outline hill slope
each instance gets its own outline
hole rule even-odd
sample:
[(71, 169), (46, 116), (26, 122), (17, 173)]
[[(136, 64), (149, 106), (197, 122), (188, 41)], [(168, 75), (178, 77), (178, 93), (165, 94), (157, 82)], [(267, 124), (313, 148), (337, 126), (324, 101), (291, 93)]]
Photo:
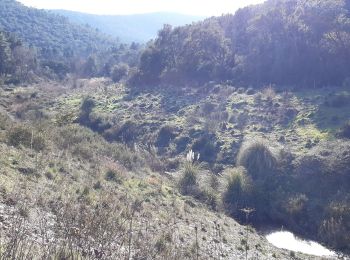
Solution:
[[(136, 151), (121, 144), (108, 142), (88, 129), (75, 123), (69, 123), (70, 119), (64, 115), (66, 111), (64, 101), (69, 100), (70, 105), (80, 105), (80, 99), (72, 100), (78, 92), (113, 94), (117, 88), (106, 80), (82, 80), (81, 88), (75, 89), (53, 83), (48, 83), (14, 88), (0, 89), (0, 154), (0, 221), (1, 243), (0, 258), (47, 259), (51, 257), (59, 259), (200, 259), (216, 258), (225, 259), (245, 259), (246, 249), (249, 258), (268, 259), (290, 259), (291, 252), (275, 248), (263, 237), (250, 228), (248, 229), (222, 213), (208, 209), (205, 205), (190, 197), (181, 195), (178, 190), (173, 176), (152, 170), (159, 161), (155, 156), (140, 147)], [(28, 107), (22, 111), (27, 122), (16, 119), (15, 110), (20, 106)], [(297, 259), (318, 259), (313, 257), (295, 253)], [(38, 113), (31, 113), (36, 109), (40, 109), (48, 118), (40, 117)], [(54, 112), (52, 106), (62, 107)]]
[(86, 56), (94, 52), (109, 48), (117, 42), (111, 38), (104, 35), (89, 27), (76, 24), (71, 22), (65, 17), (42, 10), (27, 7), (13, 0), (2, 0), (0, 3), (0, 28), (5, 31), (12, 33), (27, 43), (39, 49), (41, 56), (45, 58), (58, 60), (62, 57), (71, 57), (79, 55)]
[(89, 14), (65, 10), (52, 10), (52, 12), (68, 17), (71, 21), (83, 24), (88, 24), (92, 27), (98, 29), (102, 32), (118, 38), (124, 42), (137, 42), (144, 43), (156, 37), (157, 33), (163, 26), (163, 24), (169, 24), (174, 26), (187, 25), (205, 18), (204, 17), (184, 15), (173, 13), (153, 13), (129, 15), (99, 15)]

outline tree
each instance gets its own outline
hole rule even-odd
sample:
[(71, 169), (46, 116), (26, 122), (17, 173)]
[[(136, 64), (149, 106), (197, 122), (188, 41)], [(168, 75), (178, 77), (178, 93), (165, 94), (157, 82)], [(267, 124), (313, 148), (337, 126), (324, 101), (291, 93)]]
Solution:
[(20, 45), (22, 46), (16, 46), (13, 50), (13, 60), (15, 67), (15, 72), (19, 79), (24, 80), (24, 81), (28, 80), (29, 73), (32, 71), (32, 72), (36, 71), (37, 67), (37, 61), (36, 54), (34, 50), (26, 46)]
[(150, 84), (159, 83), (160, 76), (164, 68), (163, 60), (161, 54), (160, 50), (153, 45), (150, 45), (141, 55), (139, 67), (140, 67), (141, 81), (143, 81), (143, 84)]
[(115, 65), (111, 68), (110, 76), (114, 82), (118, 82), (124, 77), (128, 75), (129, 67), (127, 64), (123, 63)]
[(11, 50), (9, 44), (9, 43), (7, 40), (7, 38), (3, 32), (0, 32), (0, 76), (1, 74), (5, 74), (7, 73), (9, 68), (9, 64), (11, 60)]
[(97, 71), (97, 66), (96, 57), (94, 56), (89, 56), (87, 60), (83, 66), (83, 76), (90, 77), (95, 77), (98, 70)]

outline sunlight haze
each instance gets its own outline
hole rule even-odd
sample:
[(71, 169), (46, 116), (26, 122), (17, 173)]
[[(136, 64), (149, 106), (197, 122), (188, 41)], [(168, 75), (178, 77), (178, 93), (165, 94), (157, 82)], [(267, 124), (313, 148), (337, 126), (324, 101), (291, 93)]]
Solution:
[(262, 3), (265, 0), (246, 0), (242, 1), (222, 0), (204, 2), (200, 0), (179, 0), (175, 1), (171, 0), (130, 0), (126, 1), (114, 0), (101, 0), (99, 1), (93, 0), (20, 0), (18, 1), (28, 6), (46, 9), (62, 9), (97, 14), (110, 14), (121, 15), (145, 13), (156, 12), (172, 12), (192, 15), (211, 16), (215, 16), (228, 13), (234, 13), (239, 8), (254, 4)]

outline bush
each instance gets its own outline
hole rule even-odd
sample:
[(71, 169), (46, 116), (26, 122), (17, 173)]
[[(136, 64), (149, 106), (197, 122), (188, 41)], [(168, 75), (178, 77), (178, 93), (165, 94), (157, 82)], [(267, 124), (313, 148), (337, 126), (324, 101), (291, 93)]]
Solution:
[(350, 139), (350, 121), (346, 122), (348, 123), (344, 123), (346, 124), (338, 131), (337, 136), (342, 138), (346, 138)]
[(172, 126), (166, 125), (159, 130), (157, 138), (155, 145), (158, 147), (168, 147), (171, 140), (175, 138), (176, 136), (176, 128)]
[(124, 63), (120, 63), (122, 64), (115, 65), (111, 68), (110, 75), (113, 81), (115, 82), (119, 82), (120, 80), (128, 75), (129, 67), (127, 64)]
[(204, 161), (209, 163), (213, 163), (216, 161), (217, 155), (220, 149), (216, 141), (216, 137), (215, 134), (204, 134), (193, 143), (192, 149), (197, 151), (200, 153), (201, 157), (201, 161)]
[(327, 217), (323, 221), (322, 225), (319, 228), (320, 237), (324, 241), (328, 243), (332, 246), (337, 248), (344, 249), (348, 248), (350, 241), (350, 235), (349, 231), (350, 223), (350, 200), (347, 201), (331, 202), (327, 209)]
[(53, 138), (52, 138), (54, 142), (59, 148), (60, 149), (66, 149), (73, 148), (77, 145), (83, 143), (90, 143), (96, 138), (97, 138), (90, 129), (82, 127), (76, 124), (71, 124), (73, 125), (68, 125), (58, 128), (56, 133), (54, 133)]
[(37, 151), (42, 151), (45, 147), (45, 139), (42, 137), (38, 135), (32, 130), (25, 126), (17, 126), (11, 129), (10, 129), (7, 135), (8, 144), (15, 147), (22, 145), (26, 147), (31, 148)]
[(176, 148), (176, 152), (179, 153), (184, 152), (186, 149), (188, 144), (190, 143), (191, 139), (190, 137), (186, 136), (181, 136), (177, 138), (176, 138), (174, 142), (175, 142)]
[(31, 145), (32, 134), (30, 130), (26, 128), (18, 126), (9, 130), (8, 135), (8, 144), (12, 146), (17, 147), (21, 145), (27, 146), (27, 147)]
[(233, 213), (239, 213), (240, 210), (248, 206), (248, 197), (251, 191), (252, 186), (252, 182), (250, 178), (246, 173), (246, 170), (242, 167), (237, 168), (226, 170), (225, 176), (226, 174), (226, 179), (224, 191), (223, 196), (223, 202), (227, 209)]
[(92, 112), (96, 104), (94, 100), (88, 97), (83, 100), (80, 110), (80, 114), (79, 117), (77, 121), (78, 121), (80, 125), (88, 127), (95, 132), (102, 133), (111, 127), (110, 123), (101, 118), (97, 115), (92, 114)]
[(126, 121), (120, 126), (115, 126), (105, 131), (104, 136), (106, 140), (111, 142), (115, 141), (122, 142), (129, 145), (134, 144), (139, 134), (139, 127), (135, 122), (131, 121)]
[(113, 170), (108, 170), (105, 175), (105, 180), (108, 181), (119, 183), (121, 183), (121, 180), (117, 173)]
[(237, 158), (236, 164), (239, 166), (244, 166), (252, 177), (255, 178), (263, 177), (263, 175), (267, 175), (273, 173), (277, 165), (277, 161), (267, 144), (261, 141), (254, 141), (256, 142), (251, 142), (243, 144), (240, 149)]
[(83, 99), (82, 104), (80, 110), (79, 122), (80, 124), (85, 126), (89, 124), (90, 122), (90, 115), (92, 111), (95, 106), (96, 105), (94, 100), (88, 97)]

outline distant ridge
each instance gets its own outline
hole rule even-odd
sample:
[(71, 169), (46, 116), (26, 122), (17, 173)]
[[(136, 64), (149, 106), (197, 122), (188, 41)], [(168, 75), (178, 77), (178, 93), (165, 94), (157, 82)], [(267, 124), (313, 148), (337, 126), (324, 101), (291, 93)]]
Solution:
[(174, 13), (160, 12), (143, 14), (125, 15), (97, 15), (65, 10), (50, 10), (51, 12), (65, 16), (69, 18), (73, 22), (90, 25), (92, 27), (97, 29), (102, 32), (118, 38), (123, 42), (137, 42), (144, 43), (157, 36), (157, 32), (162, 28), (163, 24), (169, 24), (173, 26), (179, 26), (193, 23), (205, 19), (205, 17), (186, 15)]

